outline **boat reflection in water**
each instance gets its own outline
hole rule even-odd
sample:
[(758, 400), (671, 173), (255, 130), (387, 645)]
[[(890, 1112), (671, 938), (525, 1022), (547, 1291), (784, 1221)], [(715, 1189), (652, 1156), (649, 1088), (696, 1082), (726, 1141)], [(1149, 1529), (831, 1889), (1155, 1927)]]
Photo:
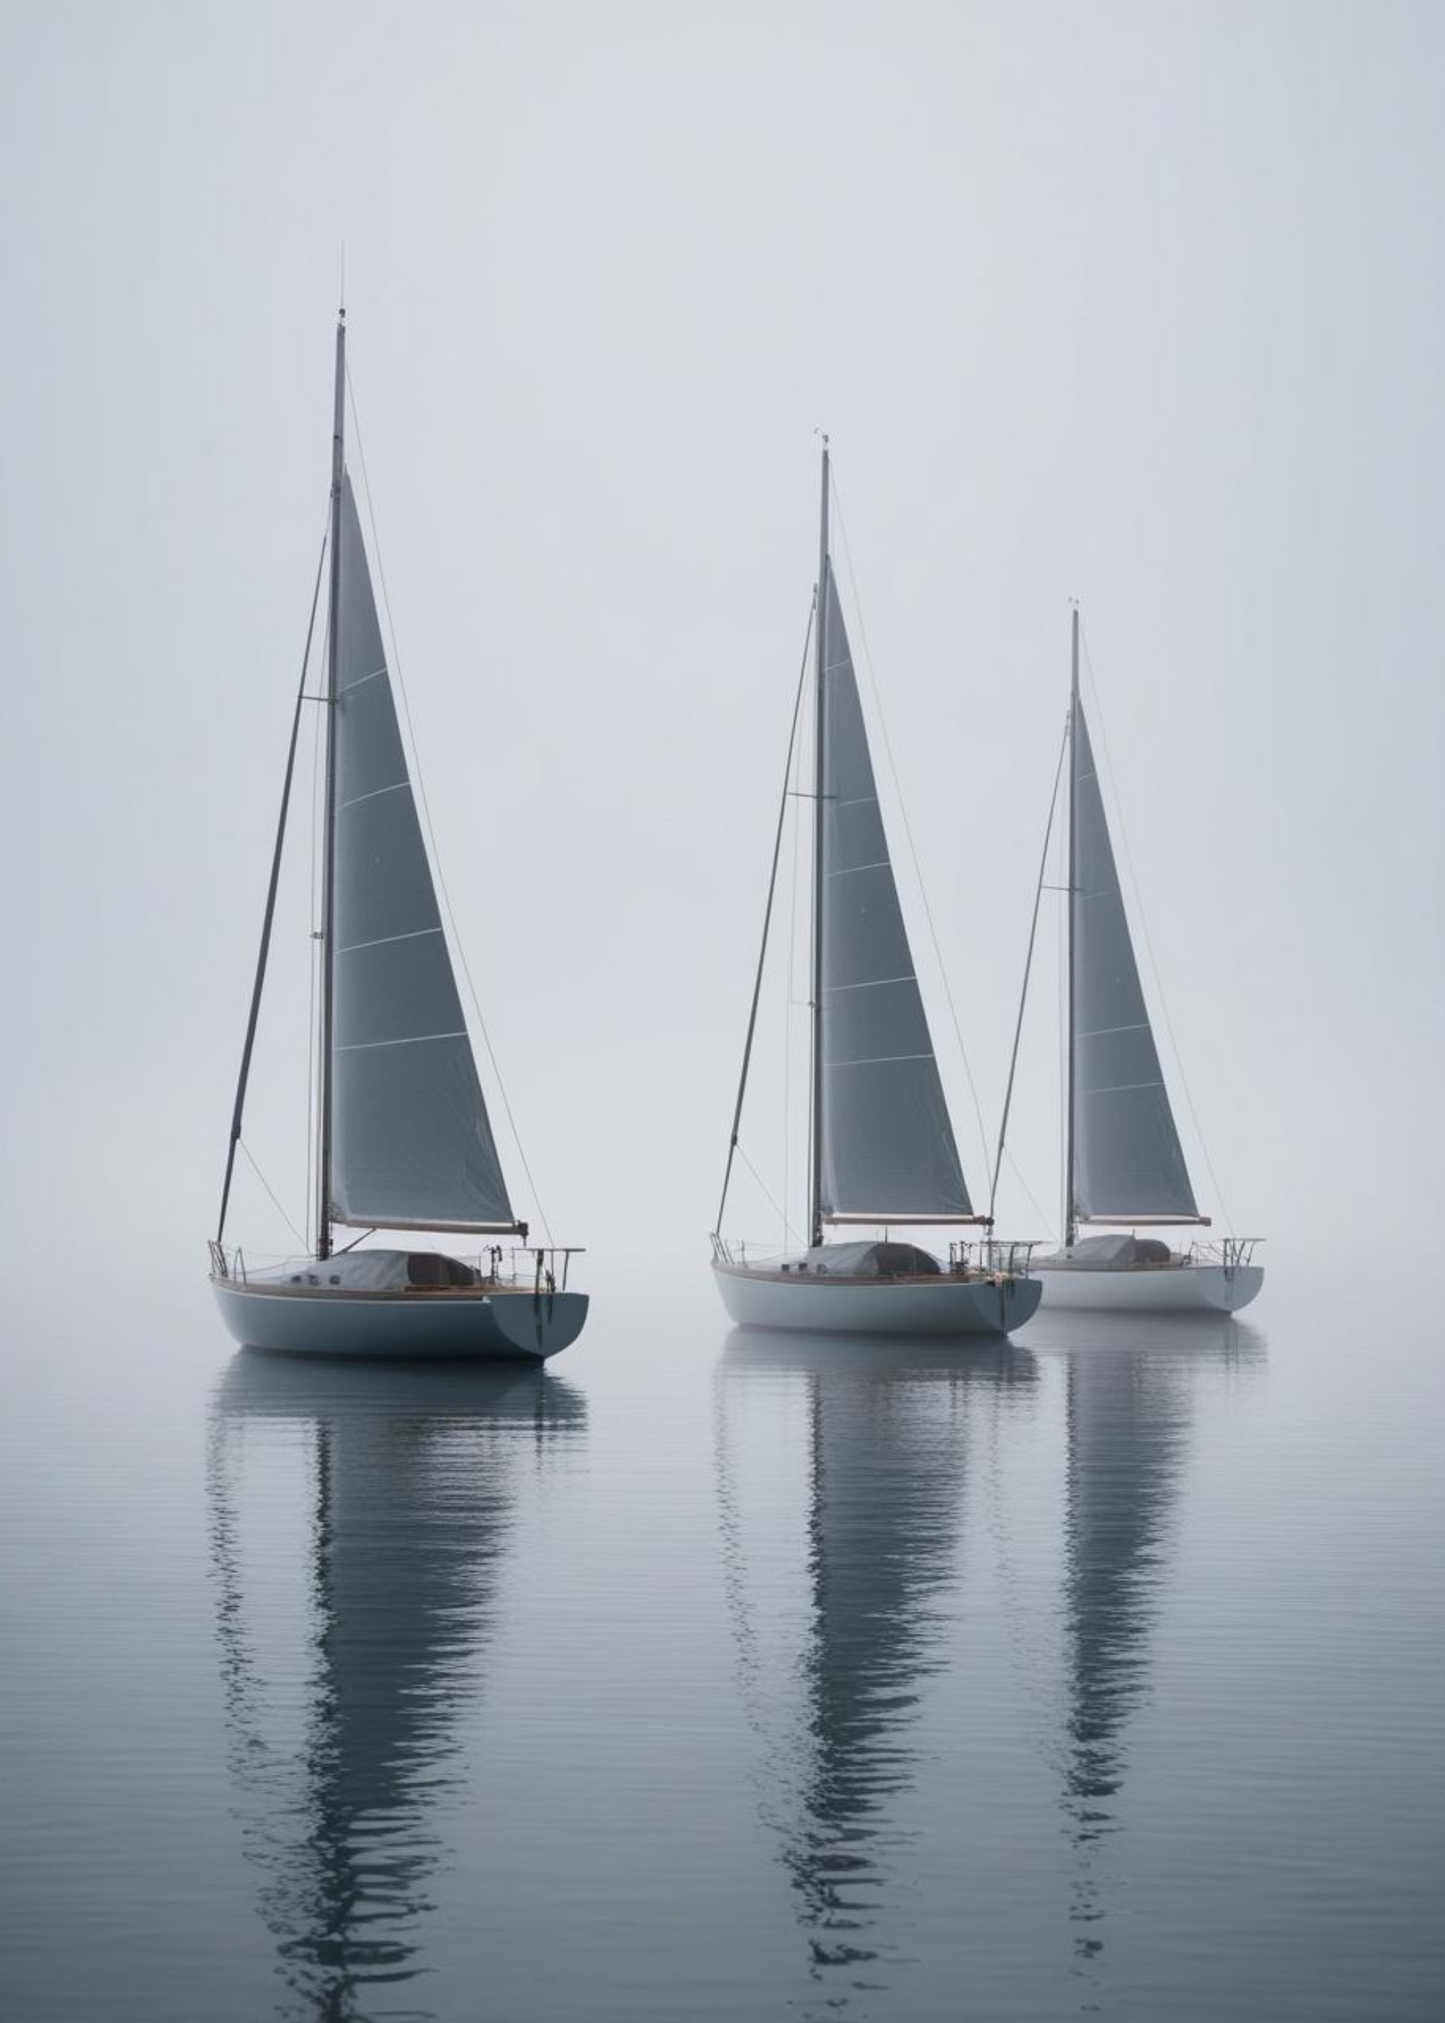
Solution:
[(1262, 1336), (1241, 1322), (1188, 1316), (1143, 1318), (1059, 1312), (1045, 1313), (1029, 1334), (1034, 1347), (1066, 1349), (1065, 1553), (1063, 1587), (1067, 1713), (1062, 1755), (1063, 1804), (1074, 1861), (1071, 1901), (1076, 1965), (1089, 1975), (1103, 1950), (1103, 1925), (1112, 1892), (1107, 1841), (1119, 1831), (1130, 1719), (1151, 1696), (1156, 1629), (1170, 1589), (1176, 1545), (1175, 1515), (1187, 1464), (1192, 1419), (1199, 1399), (1211, 1386), (1252, 1378), (1265, 1364)]
[(461, 1799), (463, 1724), (476, 1698), (518, 1493), (585, 1430), (585, 1407), (577, 1392), (535, 1369), (319, 1365), (241, 1351), (228, 1366), (213, 1403), (208, 1464), (211, 1541), (227, 1732), (246, 1852), (260, 1874), (260, 1910), (277, 1943), (284, 1991), (274, 2013), (297, 2018), (374, 2013), (366, 2002), (389, 1986), (387, 2014), (414, 2013), (395, 1986), (415, 1975), (430, 1881), (446, 1858), (445, 1809)]
[(717, 1484), (727, 1586), (743, 1709), (759, 1741), (760, 1812), (781, 1848), (820, 2012), (844, 2009), (903, 1964), (900, 1949), (887, 1934), (887, 1900), (910, 1880), (900, 1875), (913, 1837), (899, 1813), (920, 1772), (916, 1717), (925, 1682), (948, 1661), (941, 1644), (955, 1614), (960, 1511), (971, 1458), (1003, 1418), (1033, 1408), (1037, 1371), (1033, 1356), (1003, 1339), (964, 1349), (734, 1331), (718, 1367), (715, 1398)]

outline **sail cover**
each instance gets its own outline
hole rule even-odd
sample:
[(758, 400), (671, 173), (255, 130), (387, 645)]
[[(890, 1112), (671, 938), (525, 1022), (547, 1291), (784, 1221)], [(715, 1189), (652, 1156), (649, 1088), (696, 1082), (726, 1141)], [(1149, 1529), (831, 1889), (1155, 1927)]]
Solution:
[(1197, 1210), (1138, 976), (1087, 725), (1076, 698), (1072, 808), (1074, 865), (1073, 922), (1074, 1008), (1073, 1052), (1074, 1208), (1079, 1217), (1112, 1220), (1154, 1217), (1197, 1218)]
[(331, 1214), (336, 1221), (363, 1226), (496, 1229), (514, 1224), (457, 990), (410, 782), (352, 488), (342, 479), (334, 776), (335, 825), (331, 951), (333, 992)]
[(822, 1052), (818, 1115), (821, 1138), (821, 1212), (825, 1218), (854, 1214), (883, 1220), (966, 1217), (972, 1213), (916, 978), (885, 837), (855, 674), (831, 568), (826, 572), (822, 643), (821, 1006)]

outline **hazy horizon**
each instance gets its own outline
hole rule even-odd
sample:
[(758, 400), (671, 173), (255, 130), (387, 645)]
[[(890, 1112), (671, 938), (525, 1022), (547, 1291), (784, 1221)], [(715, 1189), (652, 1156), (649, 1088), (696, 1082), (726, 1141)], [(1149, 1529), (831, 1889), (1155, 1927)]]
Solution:
[[(1445, 717), (1435, 582), (1445, 518), (1439, 12), (1425, 7), (798, 7), (681, 14), (657, 6), (194, 10), (11, 5), (3, 20), (10, 413), (0, 568), (7, 661), (7, 1238), (120, 1225), (140, 1267), (200, 1271), (211, 1226), (327, 480), (332, 332), (343, 241), (352, 368), (392, 610), (444, 872), (527, 1149), (558, 1237), (623, 1255), (645, 1238), (705, 1256), (735, 1085), (791, 698), (816, 558), (816, 429), (831, 431), (856, 587), (914, 838), (990, 1134), (996, 1122), (1067, 678), (1069, 600), (1079, 598), (1132, 856), (1171, 1022), (1229, 1210), (1279, 1257), (1338, 1246), (1362, 1210), (1404, 1239), (1423, 1235), (1436, 1199), (1445, 824), (1435, 774)], [(302, 1197), (306, 919), (297, 884), (282, 917), (247, 1138), (288, 1205)], [(970, 1187), (986, 1192), (972, 1109), (893, 809), (893, 845)], [(1041, 1026), (1020, 1083), (1014, 1145), (1042, 1207), (1056, 1206), (1056, 1058)], [(238, 1194), (233, 1233), (267, 1248), (286, 1234), (256, 1187)], [(1200, 1194), (1213, 1197), (1174, 1081)], [(1004, 1221), (1041, 1234), (1016, 1188)]]

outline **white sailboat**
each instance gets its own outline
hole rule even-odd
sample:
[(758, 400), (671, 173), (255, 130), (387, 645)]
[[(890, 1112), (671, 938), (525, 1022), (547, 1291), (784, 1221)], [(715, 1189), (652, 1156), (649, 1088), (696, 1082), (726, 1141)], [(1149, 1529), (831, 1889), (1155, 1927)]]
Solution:
[[(528, 1228), (512, 1210), (466, 1027), (404, 750), (344, 446), (345, 311), (337, 325), (325, 695), (325, 777), (317, 1139), (317, 1220), (312, 1254), (261, 1270), (225, 1242), (226, 1220), (267, 963), (306, 680), (303, 660), (261, 943), (235, 1103), (216, 1235), (210, 1246), (212, 1287), (225, 1324), (237, 1342), (265, 1349), (346, 1356), (547, 1358), (575, 1341), (587, 1315), (588, 1297), (565, 1286), (571, 1251), (527, 1247)], [(491, 1244), (484, 1261), (469, 1262), (425, 1248), (356, 1248), (377, 1231), (515, 1238), (512, 1248)], [(336, 1225), (365, 1232), (340, 1250), (333, 1239)]]
[(1153, 1230), (1210, 1227), (1210, 1217), (1200, 1214), (1179, 1138), (1139, 977), (1079, 686), (1079, 614), (1073, 611), (1071, 697), (1066, 749), (1069, 767), (1067, 1021), (1063, 1245), (1058, 1251), (1033, 1261), (1048, 1305), (1122, 1312), (1236, 1312), (1260, 1290), (1264, 1271), (1252, 1261), (1258, 1239), (1227, 1236), (1175, 1246)]
[[(829, 553), (829, 452), (823, 439), (820, 562), (814, 609), (815, 706), (808, 1248), (795, 1255), (753, 1258), (724, 1238), (722, 1228), (748, 1079), (802, 694), (800, 686), (777, 831), (760, 956), (713, 1248), (713, 1271), (727, 1312), (739, 1324), (845, 1334), (958, 1336), (1006, 1333), (1028, 1321), (1040, 1301), (1039, 1283), (1016, 1269), (1012, 1250), (991, 1241), (991, 1219), (974, 1213), (963, 1175), (902, 915), (879, 804), (858, 688)], [(976, 1226), (988, 1231), (976, 1257), (955, 1240), (947, 1263), (891, 1232), (907, 1225)], [(874, 1228), (882, 1234), (869, 1240), (824, 1243), (826, 1230)]]

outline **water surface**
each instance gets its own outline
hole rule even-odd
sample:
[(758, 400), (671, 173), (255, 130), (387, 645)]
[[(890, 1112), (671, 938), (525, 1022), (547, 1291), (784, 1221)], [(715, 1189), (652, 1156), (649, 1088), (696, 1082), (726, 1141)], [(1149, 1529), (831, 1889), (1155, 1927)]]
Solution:
[(0, 2010), (28, 2019), (718, 2019), (1068, 2018), (1410, 2019), (1438, 2015), (1442, 1984), (1441, 1379), (1425, 1323), (1386, 1326), (1280, 1274), (1241, 1322), (1125, 1323), (1043, 1316), (1012, 1345), (949, 1351), (730, 1332), (701, 1261), (640, 1315), (625, 1283), (603, 1283), (584, 1340), (545, 1373), (328, 1368), (230, 1352), (199, 1286), (162, 1296), (115, 1278), (106, 1305), (68, 1316), (38, 1297), (11, 1346), (3, 1440), (3, 1810), (0, 1814)]

